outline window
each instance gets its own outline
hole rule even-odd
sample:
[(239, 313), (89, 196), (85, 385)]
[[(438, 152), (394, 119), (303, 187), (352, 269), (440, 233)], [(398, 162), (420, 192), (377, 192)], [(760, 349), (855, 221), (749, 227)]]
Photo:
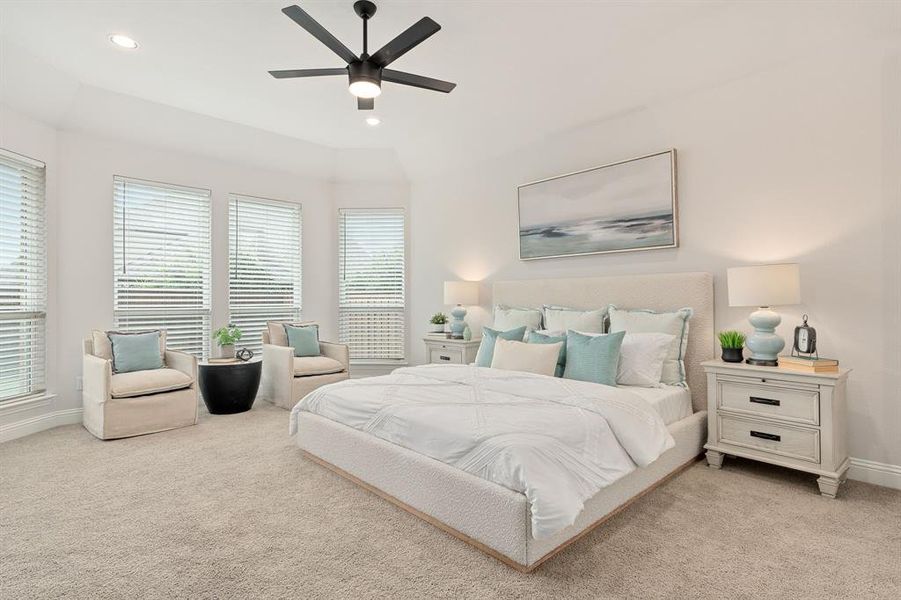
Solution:
[(114, 181), (114, 307), (116, 328), (126, 331), (166, 329), (168, 348), (186, 351), (199, 357), (208, 355), (210, 340), (211, 253), (210, 234), (210, 191), (206, 190), (131, 179), (115, 176)]
[(341, 209), (339, 215), (339, 340), (349, 345), (351, 361), (359, 362), (399, 362), (405, 360), (405, 217), (402, 209)]
[(301, 254), (301, 206), (291, 203), (233, 195), (229, 204), (229, 303), (230, 323), (241, 328), (243, 335), (240, 345), (245, 346), (256, 352), (262, 348), (261, 334), (269, 320), (300, 320), (301, 306), (302, 267)]
[(46, 282), (45, 185), (45, 164), (4, 150), (0, 150), (0, 401), (38, 393), (45, 389), (45, 333), (47, 288)]

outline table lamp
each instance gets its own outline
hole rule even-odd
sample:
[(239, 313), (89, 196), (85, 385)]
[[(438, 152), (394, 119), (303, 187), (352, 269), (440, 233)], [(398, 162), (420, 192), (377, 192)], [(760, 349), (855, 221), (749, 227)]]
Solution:
[(746, 339), (746, 345), (752, 353), (746, 362), (753, 365), (778, 366), (778, 355), (785, 346), (784, 340), (774, 332), (781, 321), (780, 315), (771, 308), (775, 306), (800, 304), (800, 283), (799, 268), (797, 264), (776, 264), (768, 265), (728, 268), (727, 273), (729, 307), (758, 307), (748, 318), (755, 331)]
[(471, 281), (444, 281), (444, 303), (447, 305), (457, 305), (451, 312), (454, 319), (451, 323), (451, 337), (457, 339), (462, 339), (464, 330), (466, 325), (464, 318), (466, 314), (466, 310), (465, 305), (478, 305), (478, 300), (479, 282)]

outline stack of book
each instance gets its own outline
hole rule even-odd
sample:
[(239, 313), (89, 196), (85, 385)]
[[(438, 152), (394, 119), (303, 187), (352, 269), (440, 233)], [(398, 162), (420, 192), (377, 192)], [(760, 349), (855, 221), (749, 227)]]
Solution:
[(779, 366), (789, 369), (814, 373), (821, 373), (838, 372), (839, 361), (834, 359), (810, 357), (790, 356), (780, 356), (778, 360)]

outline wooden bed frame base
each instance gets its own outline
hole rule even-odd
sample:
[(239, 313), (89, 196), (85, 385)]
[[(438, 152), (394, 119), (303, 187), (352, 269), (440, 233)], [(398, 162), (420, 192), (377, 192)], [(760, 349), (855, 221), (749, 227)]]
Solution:
[(522, 565), (493, 549), (431, 516), (410, 506), (391, 495), (305, 450), (301, 449), (301, 453), (307, 458), (398, 507), (438, 528), (522, 573), (531, 573), (548, 560), (576, 541), (580, 539), (611, 518), (628, 507), (634, 502), (694, 464), (702, 455), (693, 458), (678, 467), (661, 479), (655, 482), (584, 529), (543, 556), (530, 566)]

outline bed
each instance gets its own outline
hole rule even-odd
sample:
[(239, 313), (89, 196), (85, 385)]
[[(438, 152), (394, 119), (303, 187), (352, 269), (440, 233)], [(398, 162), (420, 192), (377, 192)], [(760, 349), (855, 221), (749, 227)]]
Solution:
[[(535, 518), (527, 495), (317, 413), (302, 411), (292, 412), (292, 428), (305, 456), (520, 571), (528, 573), (636, 499), (695, 461), (701, 452), (706, 435), (706, 384), (700, 363), (713, 357), (713, 276), (704, 272), (671, 274), (494, 282), (493, 302), (517, 306), (564, 305), (591, 309), (611, 303), (622, 307), (667, 310), (688, 306), (694, 309), (684, 361), (688, 387), (641, 388), (633, 390), (660, 416), (673, 444), (649, 464), (636, 468), (587, 498), (571, 525), (555, 530), (534, 532)], [(446, 377), (482, 377), (461, 372)], [(423, 375), (421, 368), (408, 371), (411, 377)], [(608, 387), (609, 393), (616, 400), (618, 390)]]

